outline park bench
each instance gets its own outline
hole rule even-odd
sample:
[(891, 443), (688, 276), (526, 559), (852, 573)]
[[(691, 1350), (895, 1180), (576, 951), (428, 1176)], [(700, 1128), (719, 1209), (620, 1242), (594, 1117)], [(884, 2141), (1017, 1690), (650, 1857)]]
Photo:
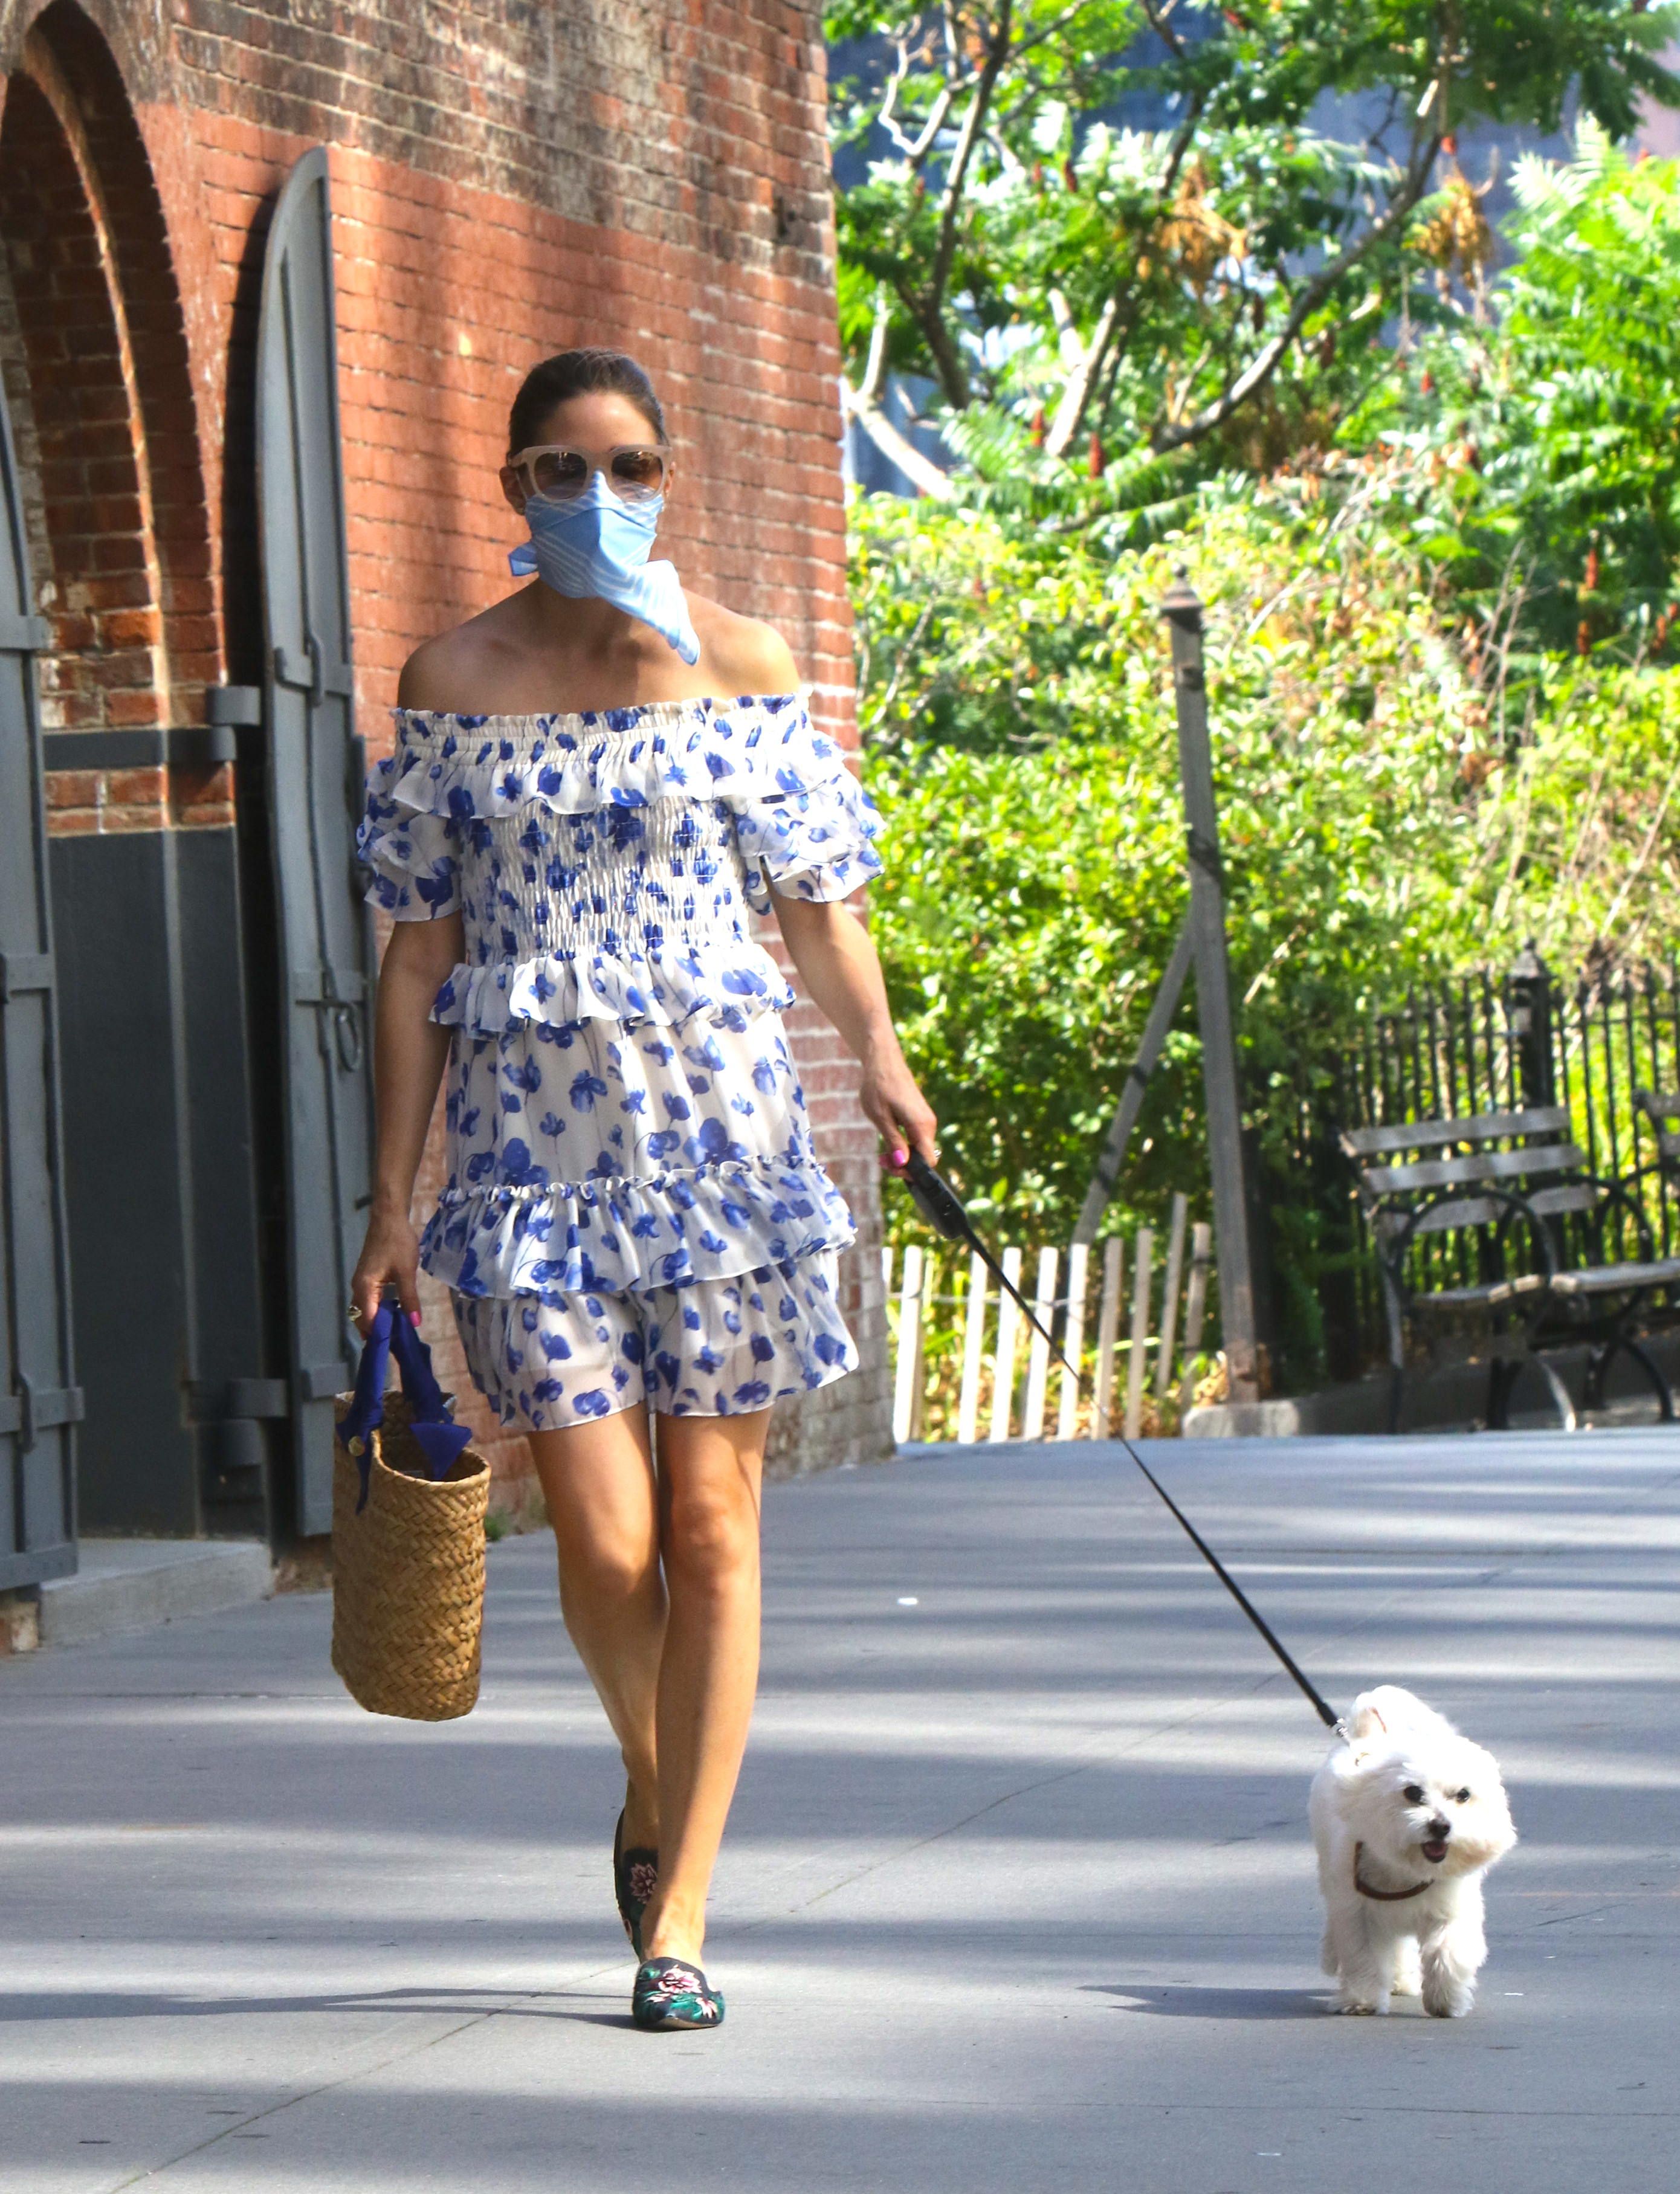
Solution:
[(1390, 1429), (1400, 1427), (1409, 1335), (1438, 1337), (1457, 1327), (1475, 1327), (1489, 1350), (1488, 1427), (1507, 1428), (1510, 1396), (1525, 1365), (1532, 1363), (1545, 1380), (1566, 1429), (1576, 1429), (1575, 1407), (1547, 1352), (1584, 1341), (1589, 1348), (1584, 1406), (1600, 1406), (1611, 1362), (1625, 1353), (1653, 1387), (1664, 1422), (1674, 1417), (1670, 1387), (1635, 1330), (1655, 1293), (1680, 1283), (1680, 1259), (1656, 1256), (1649, 1224), (1629, 1184), (1594, 1176), (1562, 1106), (1540, 1107), (1343, 1131), (1341, 1146), (1356, 1169), (1359, 1195), (1377, 1253), (1385, 1295), (1391, 1369)]

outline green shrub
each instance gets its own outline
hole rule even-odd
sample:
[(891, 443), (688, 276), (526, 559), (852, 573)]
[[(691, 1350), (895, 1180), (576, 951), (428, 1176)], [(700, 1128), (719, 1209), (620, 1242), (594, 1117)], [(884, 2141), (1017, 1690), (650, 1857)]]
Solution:
[(1629, 650), (1662, 647), (1673, 618), (1671, 598), (1680, 523), (1680, 161), (1632, 160), (1585, 119), (1570, 162), (1521, 159), (1512, 179), (1518, 209), (1507, 227), (1517, 256), (1493, 284), (1481, 317), (1466, 309), (1425, 338), (1343, 430), (1350, 446), (1384, 445), (1415, 461), (1387, 508), (1407, 547), (1439, 567), (1468, 600), (1522, 598), (1517, 625), (1531, 640), (1556, 651), (1585, 652), (1612, 640)]
[[(861, 498), (852, 512), (866, 777), (887, 818), (886, 873), (872, 894), (872, 921), (906, 1049), (941, 1117), (947, 1162), (987, 1221), (1038, 1240), (1067, 1239), (1185, 908), (1187, 892), (1168, 646), (1157, 608), (1180, 562), (1205, 604), (1210, 700), (1232, 962), (1251, 1123), (1269, 1169), (1287, 1179), (1300, 1093), (1328, 1083), (1363, 1014), (1419, 978), (1511, 956), (1529, 936), (1562, 968), (1600, 940), (1621, 954), (1667, 953), (1680, 929), (1674, 790), (1680, 697), (1671, 673), (1556, 658), (1541, 666), (1523, 740), (1499, 730), (1499, 658), (1386, 540), (1364, 538), (1309, 479), (1215, 499), (1184, 532), (1143, 553), (1104, 557), (1086, 535), (1033, 531), (953, 506)], [(1159, 1221), (1175, 1187), (1206, 1202), (1194, 998), (1188, 994), (1130, 1150), (1113, 1222)], [(1305, 1201), (1274, 1214), (1274, 1243), (1297, 1371), (1310, 1370), (1326, 1248)], [(894, 1199), (889, 1225), (912, 1232), (905, 1203)]]

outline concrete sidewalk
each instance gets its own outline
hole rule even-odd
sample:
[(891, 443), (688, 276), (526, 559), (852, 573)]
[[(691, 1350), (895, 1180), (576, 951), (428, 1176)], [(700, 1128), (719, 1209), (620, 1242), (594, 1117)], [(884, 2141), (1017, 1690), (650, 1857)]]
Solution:
[(1303, 1801), (1324, 1733), (1116, 1450), (950, 1450), (771, 1489), (764, 1698), (718, 1885), (709, 1965), (731, 2002), (721, 2034), (645, 2038), (626, 2025), (630, 1966), (611, 1905), (607, 1851), (619, 1794), (602, 1726), (559, 1630), (546, 1537), (493, 1548), (485, 1699), (469, 1720), (434, 1729), (369, 1720), (348, 1703), (325, 1666), (328, 1602), (295, 1597), (0, 1666), (0, 1827), (8, 1895), (0, 1969), (0, 2185), (10, 2194), (88, 2194), (124, 2187), (638, 2194), (649, 2186), (897, 2194), (1245, 2194), (1423, 2185), (1511, 2194), (1666, 2188), (1680, 2113), (1674, 2035), (1680, 1766), (1680, 1434), (1617, 1433), (1387, 1442), (1174, 1443), (1153, 1450), (1164, 1473), (1334, 1700), (1378, 1679), (1409, 1682), (1500, 1753), (1524, 1842), (1493, 1879), (1483, 2003), (1466, 2022), (1328, 2017)]

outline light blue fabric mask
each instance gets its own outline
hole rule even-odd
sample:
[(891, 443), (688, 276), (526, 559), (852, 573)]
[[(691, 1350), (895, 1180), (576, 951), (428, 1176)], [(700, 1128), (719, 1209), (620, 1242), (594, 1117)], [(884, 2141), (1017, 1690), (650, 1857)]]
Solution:
[(542, 497), (528, 498), (524, 513), (532, 539), (509, 553), (509, 568), (516, 577), (535, 574), (553, 590), (569, 598), (598, 597), (613, 603), (657, 630), (688, 664), (698, 660), (699, 646), (674, 566), (668, 560), (647, 562), (664, 499), (660, 495), (630, 504), (614, 494), (599, 470), (593, 471), (583, 495), (564, 503)]

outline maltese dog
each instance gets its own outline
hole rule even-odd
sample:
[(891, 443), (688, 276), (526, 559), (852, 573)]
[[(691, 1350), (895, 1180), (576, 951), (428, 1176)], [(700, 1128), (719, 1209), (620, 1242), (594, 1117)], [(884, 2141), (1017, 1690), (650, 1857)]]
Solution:
[(1326, 1915), (1321, 1959), (1324, 1972), (1338, 1982), (1343, 2011), (1386, 2014), (1392, 1994), (1421, 1995), (1424, 2010), (1435, 2017), (1462, 2017), (1474, 2004), (1476, 1975), (1486, 1959), (1482, 1876), (1517, 1841), (1497, 1765), (1491, 1754), (1463, 1737), (1447, 1720), (1402, 1688), (1385, 1685), (1361, 1694), (1338, 1730), (1338, 1740), (1311, 1785), (1310, 1817)]

